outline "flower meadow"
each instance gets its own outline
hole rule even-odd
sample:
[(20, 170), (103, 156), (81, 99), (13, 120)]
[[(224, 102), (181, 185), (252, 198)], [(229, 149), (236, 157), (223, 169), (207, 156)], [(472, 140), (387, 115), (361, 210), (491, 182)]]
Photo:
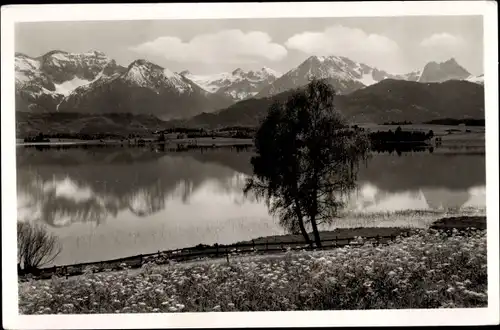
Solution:
[(374, 246), (369, 242), (357, 247), (346, 247), (321, 251), (291, 251), (275, 256), (241, 258), (232, 257), (229, 262), (219, 260), (196, 264), (172, 264), (163, 266), (146, 263), (139, 271), (127, 270), (116, 272), (94, 274), (89, 272), (84, 275), (67, 279), (54, 277), (50, 280), (19, 282), (19, 310), (21, 314), (137, 313), (176, 312), (245, 311), (326, 310), (385, 309), (487, 307), (486, 231), (468, 230), (449, 233), (433, 230), (417, 230), (410, 237), (399, 237), (388, 245)]

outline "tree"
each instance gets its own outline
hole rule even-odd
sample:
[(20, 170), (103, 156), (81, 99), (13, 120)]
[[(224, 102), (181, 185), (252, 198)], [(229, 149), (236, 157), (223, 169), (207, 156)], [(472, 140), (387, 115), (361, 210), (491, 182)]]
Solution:
[(22, 267), (24, 271), (30, 272), (34, 271), (51, 262), (58, 256), (61, 251), (61, 247), (57, 237), (47, 232), (47, 231), (43, 226), (34, 224), (27, 222), (18, 222), (17, 227), (18, 253), (18, 268)]
[(305, 225), (312, 227), (316, 246), (321, 247), (318, 225), (330, 222), (338, 215), (338, 210), (344, 206), (344, 195), (356, 188), (357, 171), (361, 160), (366, 160), (369, 154), (370, 144), (368, 137), (361, 131), (351, 129), (334, 106), (335, 91), (329, 84), (320, 80), (313, 79), (307, 86), (296, 91), (284, 104), (277, 102), (272, 104), (254, 139), (257, 155), (252, 158), (253, 174), (248, 180), (245, 189), (245, 193), (254, 192), (256, 196), (265, 198), (271, 213), (278, 215), (281, 225), (293, 233), (301, 232), (307, 243), (312, 245)]
[(165, 142), (166, 140), (164, 132), (161, 132), (157, 139), (158, 142)]

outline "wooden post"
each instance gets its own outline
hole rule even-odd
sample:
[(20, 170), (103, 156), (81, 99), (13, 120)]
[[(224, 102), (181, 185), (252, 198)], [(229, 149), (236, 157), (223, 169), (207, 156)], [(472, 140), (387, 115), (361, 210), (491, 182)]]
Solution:
[(227, 262), (229, 265), (229, 257), (228, 248), (226, 245), (226, 256)]
[(380, 245), (380, 236), (378, 235), (376, 236), (377, 246)]
[(216, 257), (218, 257), (219, 253), (219, 247), (220, 246), (216, 245)]
[(252, 250), (255, 250), (255, 242), (256, 241), (252, 240), (252, 243), (253, 247), (252, 245)]

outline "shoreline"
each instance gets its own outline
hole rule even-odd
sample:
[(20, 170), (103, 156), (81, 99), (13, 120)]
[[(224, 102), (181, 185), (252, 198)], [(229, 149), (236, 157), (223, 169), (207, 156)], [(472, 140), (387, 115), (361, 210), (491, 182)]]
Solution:
[[(181, 263), (206, 259), (230, 258), (228, 256), (243, 255), (272, 255), (289, 250), (327, 250), (345, 246), (360, 245), (356, 241), (356, 237), (362, 237), (367, 241), (371, 241), (377, 244), (386, 244), (401, 235), (410, 237), (414, 232), (426, 229), (395, 227), (359, 227), (357, 228), (339, 228), (320, 232), (322, 239), (323, 247), (311, 249), (305, 242), (301, 235), (286, 234), (261, 237), (248, 241), (242, 241), (232, 244), (220, 244), (216, 243), (212, 245), (200, 244), (194, 246), (178, 249), (125, 257), (107, 260), (48, 267), (40, 269), (38, 274), (32, 275), (37, 280), (49, 279), (53, 276), (78, 276), (83, 274), (88, 267), (92, 268), (95, 273), (118, 271), (128, 268), (135, 269), (151, 262), (159, 265), (169, 264), (173, 261)], [(438, 229), (446, 231), (454, 229), (462, 230), (468, 228), (475, 228), (479, 230), (486, 230), (486, 216), (466, 215), (442, 217), (432, 222), (428, 229)], [(26, 279), (26, 274), (18, 274), (18, 279)], [(309, 237), (313, 237), (311, 232)]]
[(201, 147), (224, 146), (253, 145), (253, 139), (219, 138), (214, 139), (208, 138), (194, 139), (181, 139), (162, 142), (154, 139), (142, 139), (142, 142), (135, 142), (131, 143), (130, 140), (77, 140), (61, 141), (39, 142), (24, 142), (16, 141), (16, 147), (25, 146), (45, 146), (49, 147), (54, 146), (75, 146), (84, 145), (107, 146), (114, 146), (131, 147), (152, 145), (159, 146), (171, 146), (182, 145), (188, 147)]

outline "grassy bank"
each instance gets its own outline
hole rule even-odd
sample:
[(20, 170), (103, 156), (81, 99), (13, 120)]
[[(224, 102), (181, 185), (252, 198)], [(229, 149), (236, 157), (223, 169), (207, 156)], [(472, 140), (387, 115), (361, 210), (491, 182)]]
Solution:
[[(208, 245), (202, 244), (175, 250), (164, 251), (147, 255), (139, 255), (116, 259), (64, 266), (54, 268), (50, 267), (41, 269), (39, 274), (35, 274), (34, 279), (50, 279), (53, 275), (62, 276), (78, 276), (90, 269), (95, 273), (117, 271), (127, 268), (138, 269), (145, 263), (152, 262), (159, 265), (175, 262), (183, 262), (204, 259), (234, 257), (240, 255), (256, 254), (267, 255), (281, 253), (287, 249), (300, 250), (309, 248), (301, 235), (286, 234), (261, 237), (228, 245), (218, 244)], [(356, 245), (356, 237), (362, 237), (367, 240), (384, 244), (398, 236), (405, 236), (412, 235), (416, 229), (424, 229), (431, 228), (447, 230), (455, 228), (461, 229), (466, 228), (486, 229), (486, 216), (468, 215), (439, 217), (440, 212), (416, 212), (398, 212), (385, 214), (394, 226), (376, 226), (376, 223), (384, 225), (380, 214), (371, 221), (360, 223), (353, 217), (354, 222), (343, 219), (333, 225), (339, 227), (332, 230), (324, 230), (320, 232), (323, 249), (331, 249), (349, 245)], [(395, 216), (407, 221), (398, 223), (394, 221)], [(19, 274), (21, 280), (27, 280), (25, 274)], [(310, 239), (314, 240), (313, 234), (310, 232)], [(405, 215), (411, 218), (405, 219)]]
[(174, 264), (166, 268), (146, 263), (139, 272), (124, 271), (115, 273), (89, 274), (76, 278), (19, 283), (19, 309), (21, 314), (45, 314), (183, 312), (222, 311), (373, 309), (402, 308), (436, 308), (483, 307), (487, 305), (486, 231), (467, 230), (450, 234), (433, 230), (421, 230), (409, 237), (401, 237), (386, 246), (373, 246), (368, 243), (358, 248), (346, 247), (327, 251), (307, 252), (288, 252), (273, 258), (251, 258), (245, 261), (234, 260), (229, 263), (211, 263), (187, 265)]

